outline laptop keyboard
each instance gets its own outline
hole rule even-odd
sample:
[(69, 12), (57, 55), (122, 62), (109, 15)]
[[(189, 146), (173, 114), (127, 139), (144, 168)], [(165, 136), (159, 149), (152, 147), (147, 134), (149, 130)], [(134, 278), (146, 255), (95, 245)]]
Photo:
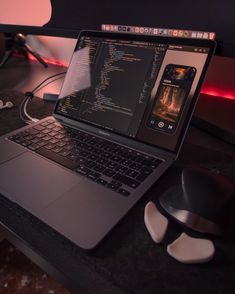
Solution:
[(8, 137), (8, 139), (27, 148), (72, 170), (73, 170), (89, 179), (98, 183), (125, 196), (129, 196), (130, 192), (135, 189), (161, 164), (162, 160), (157, 158), (152, 157), (123, 146), (95, 136), (79, 130), (64, 126), (52, 119), (49, 119), (15, 135)]

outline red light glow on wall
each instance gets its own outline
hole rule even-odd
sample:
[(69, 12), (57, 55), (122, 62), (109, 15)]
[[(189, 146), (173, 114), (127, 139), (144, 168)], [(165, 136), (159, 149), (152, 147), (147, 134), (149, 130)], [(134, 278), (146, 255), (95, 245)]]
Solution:
[(234, 73), (235, 65), (235, 58), (231, 58), (219, 56), (214, 56), (211, 63), (204, 83), (202, 88), (201, 93), (212, 96), (220, 97), (223, 99), (235, 100), (235, 77)]
[[(235, 100), (235, 91), (232, 87), (228, 87), (228, 90), (226, 90), (226, 87), (219, 85), (221, 86), (211, 86), (211, 82), (209, 86), (207, 83), (207, 79), (203, 87), (202, 88), (201, 93), (204, 94), (214, 97), (221, 97), (221, 99), (226, 99)], [(68, 66), (62, 62), (58, 60), (53, 60), (45, 58), (43, 59), (49, 64), (50, 64), (67, 68)], [(36, 58), (34, 56), (30, 55), (29, 54), (29, 59), (35, 61), (36, 61)]]
[(211, 96), (220, 97), (224, 99), (226, 99), (235, 100), (235, 92), (223, 90), (220, 89), (215, 87), (210, 87), (204, 86), (201, 91), (202, 94), (210, 95)]

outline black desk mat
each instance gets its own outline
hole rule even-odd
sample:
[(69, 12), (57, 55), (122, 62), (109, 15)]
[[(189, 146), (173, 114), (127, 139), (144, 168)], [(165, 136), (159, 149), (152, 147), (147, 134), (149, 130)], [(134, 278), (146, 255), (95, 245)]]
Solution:
[[(139, 202), (115, 229), (111, 233), (93, 252), (87, 253), (83, 251), (14, 203), (0, 195), (0, 222), (15, 234), (30, 248), (45, 259), (64, 275), (67, 280), (75, 288), (79, 286), (85, 289), (90, 293), (192, 293), (235, 293), (235, 287), (235, 252), (234, 248), (235, 234), (235, 213), (230, 214), (228, 226), (221, 238), (213, 238), (217, 250), (214, 259), (207, 263), (199, 265), (188, 265), (180, 264), (168, 255), (166, 251), (166, 244), (156, 245), (151, 239), (144, 225), (143, 219), (144, 207), (149, 200), (156, 201), (158, 196), (162, 193), (171, 185), (178, 181), (182, 166), (194, 164), (211, 168), (216, 168), (235, 181), (235, 157), (224, 153), (185, 143), (179, 159)], [(170, 219), (170, 225), (166, 240), (169, 242), (177, 237), (184, 228)], [(9, 125), (2, 126), (3, 118), (1, 117), (0, 121), (2, 133), (9, 129)], [(74, 290), (76, 294), (81, 292)], [(230, 210), (235, 211), (232, 206)]]

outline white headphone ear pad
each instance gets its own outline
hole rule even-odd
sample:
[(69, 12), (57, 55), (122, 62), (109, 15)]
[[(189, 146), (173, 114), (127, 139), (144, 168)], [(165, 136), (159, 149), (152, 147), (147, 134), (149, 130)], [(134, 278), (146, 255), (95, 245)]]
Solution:
[(159, 243), (163, 240), (164, 237), (167, 230), (168, 225), (168, 221), (167, 218), (160, 213), (155, 205), (152, 201), (149, 201), (145, 207), (144, 215), (144, 219), (145, 225), (148, 231), (154, 242)]
[(188, 264), (197, 263), (207, 262), (213, 258), (215, 251), (215, 247), (211, 240), (195, 238), (189, 236), (185, 233), (182, 233), (175, 241), (167, 246), (167, 253), (180, 262)]

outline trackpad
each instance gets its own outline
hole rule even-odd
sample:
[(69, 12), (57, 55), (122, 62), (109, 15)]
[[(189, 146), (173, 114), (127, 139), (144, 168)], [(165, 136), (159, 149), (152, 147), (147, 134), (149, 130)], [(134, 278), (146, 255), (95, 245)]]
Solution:
[(49, 204), (69, 190), (80, 181), (83, 179), (75, 174), (34, 154), (29, 152), (25, 152), (19, 156), (1, 165), (0, 166), (0, 191), (5, 196), (25, 207), (31, 211), (40, 211)]

